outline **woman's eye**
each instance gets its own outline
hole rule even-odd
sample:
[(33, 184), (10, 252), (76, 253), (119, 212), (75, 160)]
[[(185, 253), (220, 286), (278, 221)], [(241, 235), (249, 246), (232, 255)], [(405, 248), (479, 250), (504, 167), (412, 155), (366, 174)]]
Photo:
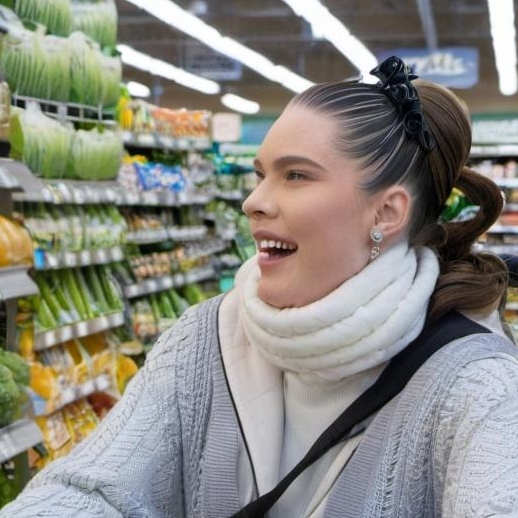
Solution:
[(256, 182), (260, 182), (264, 177), (264, 175), (261, 171), (255, 170), (254, 173), (256, 178)]
[(307, 176), (303, 173), (299, 171), (289, 171), (287, 175), (287, 180), (299, 180), (307, 178), (305, 177)]

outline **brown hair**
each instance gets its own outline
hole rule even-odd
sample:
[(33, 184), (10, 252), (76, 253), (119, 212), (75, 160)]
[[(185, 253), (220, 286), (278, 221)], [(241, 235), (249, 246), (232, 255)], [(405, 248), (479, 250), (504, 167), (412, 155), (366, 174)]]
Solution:
[[(507, 267), (495, 254), (473, 250), (478, 239), (497, 219), (504, 204), (500, 191), (494, 182), (467, 167), (471, 144), (471, 127), (468, 113), (463, 103), (449, 90), (437, 84), (417, 79), (413, 84), (418, 92), (424, 117), (435, 140), (435, 147), (429, 152), (423, 149), (416, 140), (407, 134), (395, 106), (377, 86), (368, 84), (336, 82), (316, 85), (296, 96), (289, 104), (313, 109), (332, 116), (337, 122), (339, 130), (334, 144), (343, 155), (355, 160), (366, 175), (363, 186), (371, 195), (394, 184), (404, 184), (413, 198), (408, 234), (410, 246), (428, 246), (435, 250), (440, 262), (440, 275), (429, 306), (429, 317), (434, 319), (450, 310), (481, 310), (500, 299), (507, 288)], [(480, 207), (475, 217), (469, 221), (442, 223), (439, 218), (448, 197), (454, 187), (460, 189), (472, 203)]]

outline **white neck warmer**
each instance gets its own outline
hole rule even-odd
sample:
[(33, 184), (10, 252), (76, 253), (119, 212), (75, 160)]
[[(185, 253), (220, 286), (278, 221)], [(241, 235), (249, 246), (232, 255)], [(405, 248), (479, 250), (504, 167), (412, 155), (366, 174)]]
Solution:
[(261, 274), (254, 257), (241, 273), (243, 284), (236, 280), (236, 286), (242, 293), (243, 302), (242, 319), (245, 331), (249, 340), (268, 361), (282, 369), (296, 372), (325, 380), (338, 380), (383, 364), (399, 352), (419, 334), (424, 324), (427, 305), (434, 288), (439, 272), (438, 260), (433, 252), (427, 248), (409, 249), (406, 243), (400, 243), (379, 256), (356, 275), (345, 282), (335, 290), (320, 300), (300, 308), (278, 309), (263, 302), (257, 295), (257, 284)]

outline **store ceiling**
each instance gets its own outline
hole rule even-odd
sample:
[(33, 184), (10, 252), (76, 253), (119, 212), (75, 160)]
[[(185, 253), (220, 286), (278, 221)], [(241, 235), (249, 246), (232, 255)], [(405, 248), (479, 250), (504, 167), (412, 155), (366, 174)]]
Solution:
[[(461, 46), (477, 47), (479, 55), (479, 81), (473, 88), (455, 90), (467, 103), (472, 113), (518, 113), (518, 95), (503, 96), (499, 91), (490, 33), (486, 0), (430, 0), (433, 16), (423, 24), (419, 15), (419, 0), (321, 0), (324, 5), (338, 18), (376, 55), (388, 50), (402, 48), (424, 49), (432, 41), (434, 28), (438, 48)], [(280, 0), (175, 0), (181, 7), (194, 10), (205, 22), (215, 27), (220, 32), (263, 54), (276, 64), (280, 64), (315, 82), (341, 79), (357, 75), (357, 70), (329, 42), (313, 39), (307, 24)], [(119, 42), (180, 67), (199, 62), (210, 53), (209, 49), (195, 39), (175, 30), (124, 0), (116, 0), (119, 17)], [(124, 79), (142, 82), (162, 93), (152, 98), (152, 102), (171, 108), (206, 109), (213, 111), (229, 111), (219, 102), (220, 95), (205, 95), (162, 79), (156, 78), (124, 65)], [(243, 66), (240, 80), (219, 80), (224, 92), (231, 92), (259, 102), (261, 106), (260, 115), (276, 115), (293, 95), (291, 91), (266, 79)], [(518, 14), (518, 0), (514, 9)]]

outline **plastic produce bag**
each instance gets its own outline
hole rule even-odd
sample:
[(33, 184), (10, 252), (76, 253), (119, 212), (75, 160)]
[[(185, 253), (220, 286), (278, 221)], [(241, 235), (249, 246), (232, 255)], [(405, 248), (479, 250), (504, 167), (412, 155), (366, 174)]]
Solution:
[(103, 70), (101, 60), (101, 53), (99, 44), (89, 38), (83, 32), (75, 31), (70, 35), (68, 39), (71, 50), (70, 85), (70, 102), (91, 106), (97, 106), (101, 103), (103, 94)]
[(121, 165), (123, 153), (123, 143), (121, 138), (118, 133), (110, 130), (106, 130), (102, 131), (97, 128), (90, 130), (77, 130), (72, 141), (68, 172), (67, 176), (71, 178), (76, 178), (86, 180), (108, 180), (116, 178), (118, 172)]
[(11, 119), (10, 128), (10, 156), (15, 159), (23, 161), (35, 175), (47, 178), (62, 178), (65, 174), (73, 132), (73, 127), (63, 124), (43, 114), (36, 103), (28, 103), (26, 110), (18, 110)]
[(117, 32), (118, 16), (116, 6), (114, 0), (72, 0), (73, 24), (74, 30), (81, 31), (98, 43), (102, 47), (107, 46), (114, 47), (117, 42)]
[(14, 10), (19, 17), (23, 20), (29, 20), (37, 24), (40, 24), (46, 27), (47, 33), (66, 37), (71, 33), (73, 21), (70, 0), (17, 0), (14, 4)]

